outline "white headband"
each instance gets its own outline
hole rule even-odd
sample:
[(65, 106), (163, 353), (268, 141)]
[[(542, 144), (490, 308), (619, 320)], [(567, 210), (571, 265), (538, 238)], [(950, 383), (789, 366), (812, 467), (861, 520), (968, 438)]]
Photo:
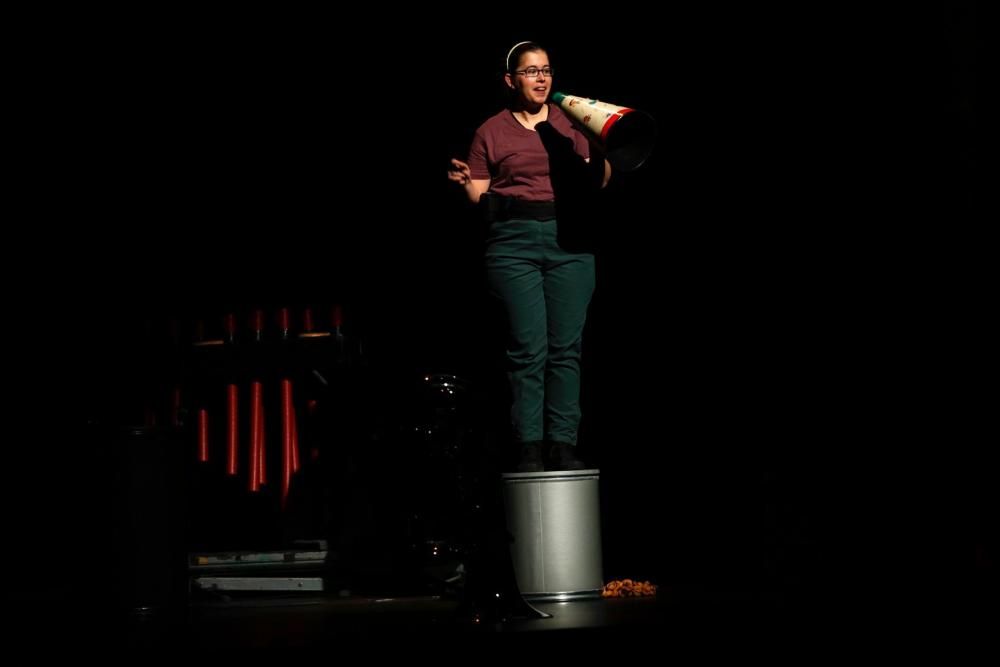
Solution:
[(514, 45), (510, 50), (507, 55), (506, 59), (507, 71), (511, 70), (510, 69), (509, 59), (515, 49), (522, 45), (532, 43), (529, 41), (523, 41)]

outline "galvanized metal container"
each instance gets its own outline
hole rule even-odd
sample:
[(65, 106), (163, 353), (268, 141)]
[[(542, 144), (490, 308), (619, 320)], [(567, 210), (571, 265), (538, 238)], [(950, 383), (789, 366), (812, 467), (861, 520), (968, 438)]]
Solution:
[(521, 592), (528, 599), (567, 599), (599, 597), (603, 586), (599, 491), (599, 469), (588, 469), (576, 471), (509, 473), (503, 475), (503, 494), (508, 528), (513, 537), (511, 552), (517, 582)]

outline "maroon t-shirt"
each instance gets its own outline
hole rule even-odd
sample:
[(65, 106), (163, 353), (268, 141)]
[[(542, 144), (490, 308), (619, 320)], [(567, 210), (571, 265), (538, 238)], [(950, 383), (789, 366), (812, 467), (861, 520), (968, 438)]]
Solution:
[[(529, 201), (552, 201), (554, 197), (550, 176), (549, 157), (537, 132), (526, 128), (517, 121), (509, 110), (505, 109), (484, 122), (476, 132), (470, 148), (468, 161), (473, 179), (491, 179), (490, 191), (502, 195)], [(585, 159), (589, 157), (589, 144), (587, 138), (575, 127), (558, 106), (549, 103), (548, 121), (554, 129), (563, 135), (572, 139), (575, 152)]]

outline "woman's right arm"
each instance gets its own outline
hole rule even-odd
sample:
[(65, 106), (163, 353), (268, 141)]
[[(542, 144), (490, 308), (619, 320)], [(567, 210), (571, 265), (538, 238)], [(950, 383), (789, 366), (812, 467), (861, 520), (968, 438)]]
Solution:
[(473, 179), (471, 175), (471, 170), (468, 164), (458, 159), (452, 159), (448, 174), (449, 180), (457, 183), (463, 187), (470, 202), (476, 205), (479, 201), (481, 196), (489, 189), (490, 183), (490, 179)]

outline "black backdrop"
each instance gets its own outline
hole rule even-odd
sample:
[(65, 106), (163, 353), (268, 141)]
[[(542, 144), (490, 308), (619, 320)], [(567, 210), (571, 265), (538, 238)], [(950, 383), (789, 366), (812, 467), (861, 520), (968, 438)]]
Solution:
[[(475, 127), (502, 104), (502, 58), (513, 42), (532, 38), (549, 47), (558, 89), (647, 110), (659, 121), (659, 145), (643, 170), (615, 179), (605, 195), (599, 237), (599, 285), (587, 331), (582, 448), (604, 468), (609, 574), (712, 586), (826, 586), (843, 573), (838, 554), (876, 549), (853, 531), (845, 547), (842, 509), (862, 503), (855, 476), (895, 443), (898, 383), (920, 373), (909, 357), (926, 299), (934, 301), (947, 247), (939, 238), (948, 221), (964, 216), (973, 170), (975, 23), (969, 7), (916, 14), (880, 16), (667, 10), (654, 21), (633, 11), (593, 19), (552, 16), (454, 22), (397, 15), (382, 24), (330, 17), (310, 22), (259, 16), (104, 23), (99, 16), (31, 24), (24, 53), (24, 163), (15, 184), (26, 198), (10, 246), (32, 255), (14, 313), (35, 342), (16, 374), (30, 409), (21, 416), (49, 431), (48, 446), (73, 464), (87, 458), (71, 445), (73, 427), (95, 417), (122, 414), (147, 323), (231, 306), (342, 301), (367, 331), (373, 363), (390, 376), (439, 369), (495, 383), (497, 331), (479, 274), (480, 232), (444, 176), (449, 157), (462, 155)], [(86, 494), (87, 481), (56, 471), (41, 494), (33, 481), (14, 491), (32, 501), (11, 531), (37, 538), (69, 513), (63, 491)]]

